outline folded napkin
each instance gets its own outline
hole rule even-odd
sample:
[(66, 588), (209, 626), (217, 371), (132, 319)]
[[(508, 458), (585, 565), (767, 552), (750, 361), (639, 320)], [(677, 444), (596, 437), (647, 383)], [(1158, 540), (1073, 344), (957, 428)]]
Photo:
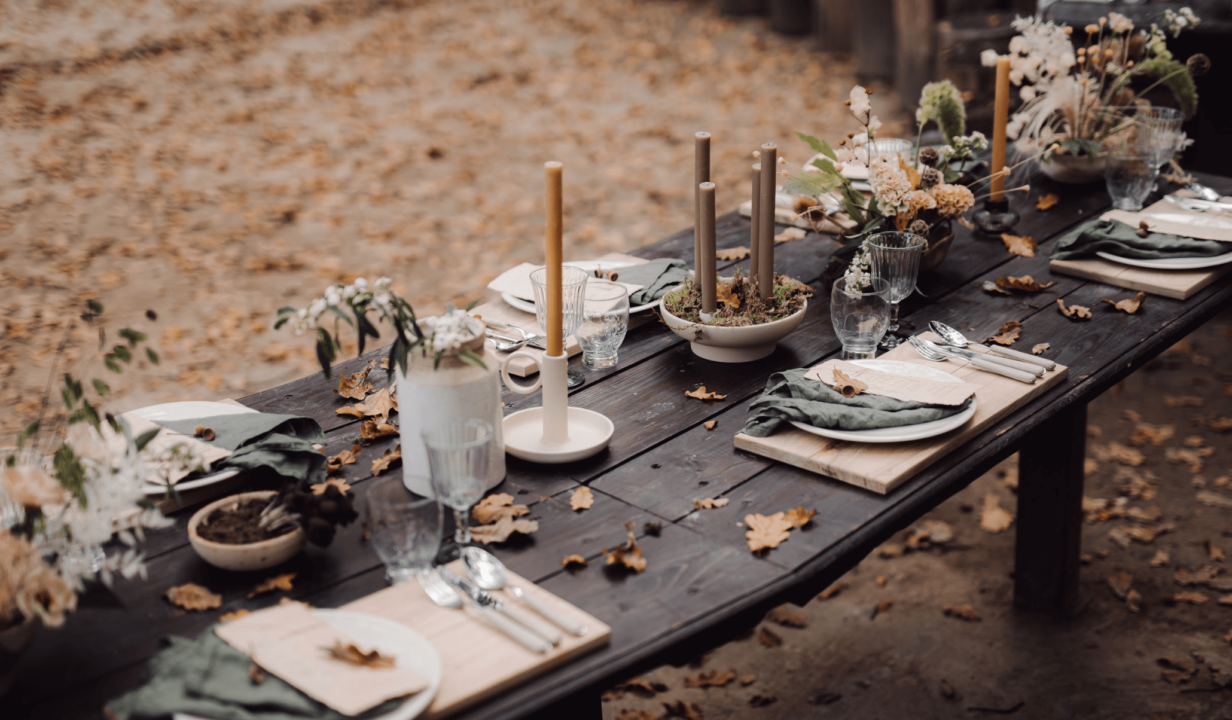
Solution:
[[(170, 646), (150, 660), (151, 678), (147, 684), (108, 703), (111, 713), (120, 720), (141, 720), (167, 717), (175, 713), (185, 713), (215, 720), (343, 720), (345, 716), (312, 699), (273, 675), (269, 675), (259, 684), (253, 683), (249, 675), (251, 661), (247, 655), (229, 646), (210, 629), (205, 631), (195, 640), (178, 637), (170, 637)], [(364, 718), (376, 717), (397, 708), (401, 700), (391, 700), (355, 717)]]
[(1137, 228), (1117, 220), (1096, 219), (1082, 224), (1056, 239), (1050, 258), (1057, 260), (1068, 260), (1094, 256), (1100, 251), (1123, 257), (1145, 259), (1208, 257), (1222, 255), (1232, 251), (1232, 245), (1221, 241), (1197, 239), (1167, 233), (1149, 232), (1142, 238), (1137, 233)]
[(261, 413), (240, 413), (202, 418), (158, 423), (169, 432), (192, 436), (197, 426), (204, 426), (214, 430), (215, 437), (208, 445), (230, 450), (230, 455), (214, 463), (210, 468), (211, 472), (233, 469), (249, 471), (261, 469), (294, 480), (307, 479), (313, 484), (324, 481), (326, 457), (311, 445), (325, 443), (325, 436), (319, 424), (311, 418), (288, 415)]
[(652, 303), (662, 298), (671, 288), (684, 282), (690, 276), (686, 263), (680, 259), (660, 258), (641, 264), (618, 269), (620, 281), (643, 286), (641, 290), (630, 295), (630, 306), (635, 307)]
[(957, 406), (934, 405), (863, 393), (848, 399), (821, 381), (805, 379), (809, 369), (795, 369), (772, 375), (761, 397), (751, 405), (752, 414), (742, 432), (757, 437), (767, 437), (792, 420), (815, 427), (848, 430), (857, 430), (912, 425), (946, 418), (963, 411), (970, 405), (970, 399)]

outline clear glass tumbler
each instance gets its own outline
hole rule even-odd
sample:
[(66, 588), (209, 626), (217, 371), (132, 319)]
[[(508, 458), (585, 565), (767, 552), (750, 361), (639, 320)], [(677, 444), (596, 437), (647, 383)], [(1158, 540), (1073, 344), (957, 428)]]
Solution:
[(879, 278), (872, 278), (867, 287), (849, 287), (846, 278), (841, 278), (833, 285), (831, 301), (831, 314), (833, 327), (843, 347), (842, 360), (869, 359), (874, 358), (878, 343), (886, 333), (890, 316), (889, 283)]
[(1152, 106), (1136, 110), (1135, 119), (1137, 126), (1138, 145), (1143, 155), (1147, 155), (1158, 171), (1180, 150), (1181, 135), (1181, 126), (1184, 118), (1180, 110), (1168, 107)]
[(920, 263), (926, 243), (922, 236), (906, 232), (887, 232), (873, 235), (868, 242), (871, 272), (874, 278), (880, 278), (887, 283), (889, 290), (888, 298), (891, 304), (888, 332), (880, 345), (884, 348), (892, 348), (900, 345), (900, 340), (893, 334), (899, 330), (899, 303), (913, 293), (917, 281)]
[[(562, 267), (562, 330), (564, 339), (574, 335), (582, 324), (585, 294), (589, 273), (579, 268), (566, 265)], [(530, 277), (534, 294), (537, 321), (542, 332), (547, 333), (547, 268), (541, 268), (532, 272)], [(579, 371), (569, 371), (567, 375), (568, 387), (572, 388), (584, 384), (585, 378)]]
[(421, 431), (428, 457), (433, 491), (441, 503), (453, 509), (456, 525), (455, 542), (461, 547), (472, 542), (469, 525), (470, 507), (481, 499), (485, 490), (490, 452), (494, 434), (492, 425), (488, 422), (476, 419), (453, 419)]
[(437, 499), (419, 497), (407, 490), (400, 477), (377, 478), (368, 484), (363, 507), (374, 550), (386, 568), (386, 580), (393, 584), (404, 582), (431, 569), (441, 543), (442, 509)]
[(618, 350), (627, 332), (629, 319), (630, 302), (627, 289), (621, 284), (605, 280), (588, 280), (584, 292), (583, 322), (574, 335), (583, 350), (583, 365), (594, 368), (609, 368), (617, 366)]
[(1144, 154), (1140, 148), (1132, 145), (1125, 145), (1110, 150), (1107, 157), (1105, 174), (1106, 186), (1115, 209), (1135, 212), (1141, 210), (1144, 202), (1152, 190), (1158, 171), (1154, 156)]

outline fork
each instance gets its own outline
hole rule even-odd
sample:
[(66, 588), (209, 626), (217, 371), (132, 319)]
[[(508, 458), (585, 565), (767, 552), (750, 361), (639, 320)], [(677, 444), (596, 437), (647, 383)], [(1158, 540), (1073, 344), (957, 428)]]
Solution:
[(942, 362), (952, 359), (964, 359), (968, 362), (982, 369), (1029, 384), (1034, 384), (1037, 377), (1033, 374), (1020, 371), (993, 363), (978, 357), (962, 358), (945, 351), (940, 347), (933, 343), (917, 336), (912, 336), (908, 339), (919, 355), (925, 359), (936, 362)]

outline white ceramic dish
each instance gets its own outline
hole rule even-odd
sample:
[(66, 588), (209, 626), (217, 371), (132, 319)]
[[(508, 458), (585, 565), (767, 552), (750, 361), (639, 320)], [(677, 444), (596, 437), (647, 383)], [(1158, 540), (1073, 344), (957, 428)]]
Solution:
[[(740, 327), (720, 327), (690, 322), (672, 315), (660, 299), (658, 304), (664, 323), (678, 336), (690, 342), (693, 353), (699, 357), (716, 362), (735, 363), (755, 361), (773, 353), (778, 340), (784, 338), (798, 327), (803, 320), (808, 308), (807, 300), (799, 312), (787, 317), (770, 323)], [(732, 278), (719, 278), (724, 282), (730, 282)], [(672, 292), (680, 286), (667, 291)]]
[[(792, 425), (808, 433), (838, 440), (863, 443), (889, 443), (906, 442), (934, 437), (951, 431), (967, 423), (976, 414), (977, 400), (973, 397), (970, 406), (962, 412), (944, 419), (912, 425), (860, 430), (839, 430), (815, 427), (793, 421)], [(890, 374), (959, 384), (965, 382), (941, 370), (908, 362), (888, 360), (854, 360), (853, 364)]]
[[(367, 614), (339, 610), (315, 609), (314, 614), (336, 629), (344, 633), (365, 649), (376, 649), (383, 655), (394, 655), (396, 664), (401, 667), (408, 667), (430, 683), (426, 689), (412, 696), (397, 708), (372, 720), (411, 720), (424, 712), (431, 703), (439, 689), (442, 675), (442, 663), (436, 650), (423, 636), (406, 626), (387, 619)], [(195, 715), (176, 713), (173, 720), (211, 720)]]
[[(597, 269), (614, 270), (635, 265), (635, 263), (621, 262), (575, 261), (562, 263), (563, 265), (582, 269), (590, 273)], [(508, 293), (501, 292), (501, 297), (504, 302), (519, 310), (532, 314), (536, 312), (533, 298), (518, 298)], [(631, 306), (630, 314), (652, 310), (658, 305), (658, 301), (638, 306)]]
[(1232, 262), (1232, 252), (1217, 256), (1205, 257), (1178, 258), (1141, 259), (1123, 257), (1104, 252), (1096, 252), (1099, 257), (1119, 264), (1152, 269), (1177, 270), (1191, 270), (1218, 266)]
[[(252, 413), (258, 412), (250, 408), (234, 404), (203, 401), (183, 401), (156, 405), (128, 411), (132, 414), (155, 423), (187, 420), (225, 415)], [(227, 470), (175, 484), (177, 491), (187, 491), (226, 480), (239, 474), (239, 470)], [(167, 493), (167, 487), (148, 482), (143, 492), (150, 497), (159, 497)]]

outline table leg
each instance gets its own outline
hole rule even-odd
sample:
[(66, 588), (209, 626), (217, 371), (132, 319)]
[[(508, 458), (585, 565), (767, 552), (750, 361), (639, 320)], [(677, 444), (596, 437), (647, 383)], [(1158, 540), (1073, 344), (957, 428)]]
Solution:
[(1083, 404), (1070, 407), (1031, 432), (1024, 439), (1019, 455), (1017, 528), (1015, 562), (1015, 604), (1020, 609), (1066, 616), (1075, 614), (1078, 604), (1079, 558), (1081, 550), (1082, 508), (1087, 407)]
[(602, 720), (603, 714), (602, 702), (598, 694), (586, 693), (578, 693), (571, 696), (546, 708), (538, 717), (549, 718), (559, 718), (573, 720)]

